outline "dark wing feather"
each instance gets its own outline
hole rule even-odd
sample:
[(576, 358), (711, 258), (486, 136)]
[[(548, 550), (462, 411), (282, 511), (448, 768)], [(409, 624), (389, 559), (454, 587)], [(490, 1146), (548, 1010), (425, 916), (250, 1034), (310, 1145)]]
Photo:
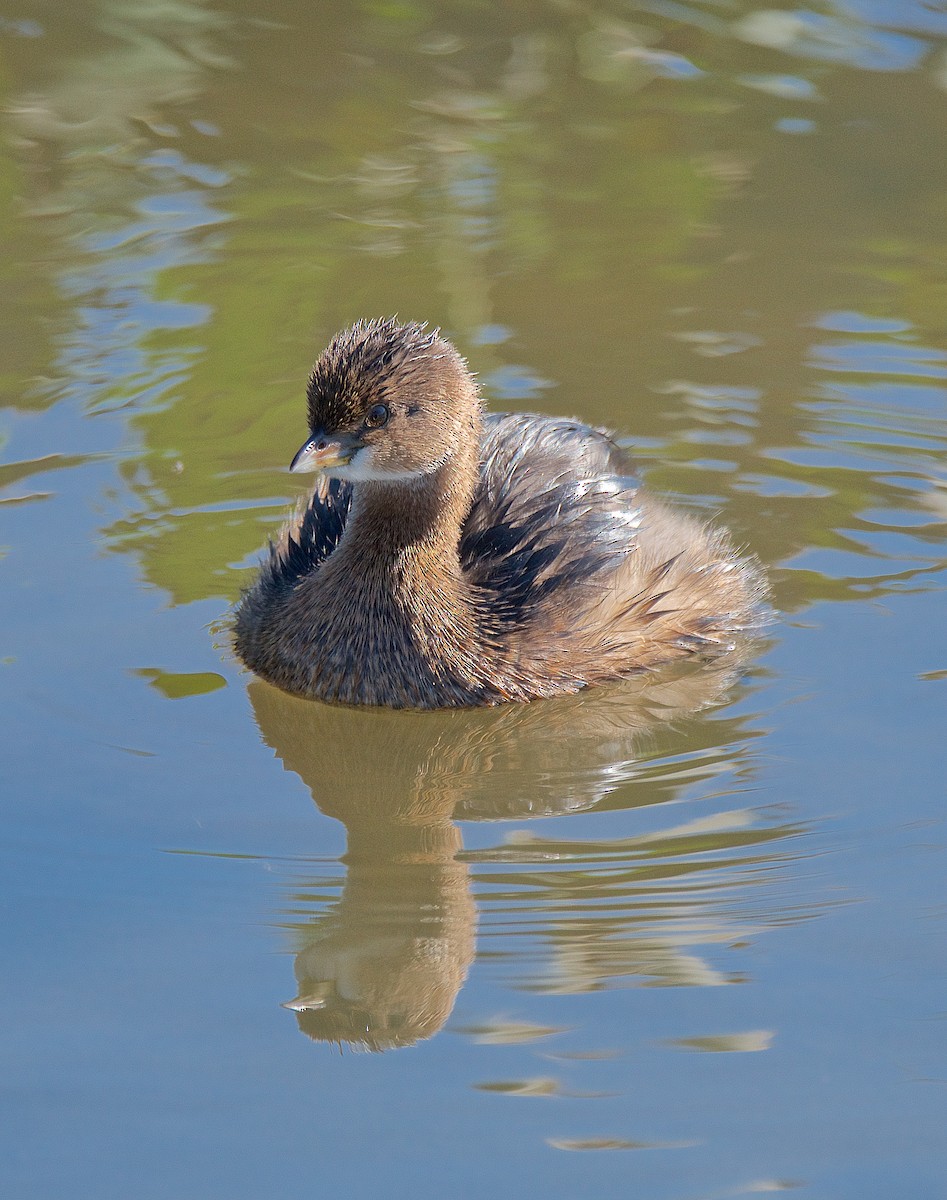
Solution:
[(279, 589), (290, 586), (325, 560), (336, 548), (342, 536), (351, 501), (351, 483), (320, 475), (313, 493), (306, 504), (282, 531), (276, 544), (271, 544), (268, 558), (264, 564), (260, 584)]
[(593, 578), (603, 568), (615, 569), (616, 557), (632, 551), (637, 523), (636, 487), (626, 456), (606, 434), (578, 422), (529, 414), (494, 414), (486, 418), (481, 447), (481, 474), (473, 505), (462, 530), (459, 549), (462, 567), (473, 584), (491, 592), (505, 619), (518, 624), (562, 588)]
[(275, 543), (271, 542), (259, 574), (252, 587), (244, 593), (235, 611), (234, 631), (237, 651), (248, 665), (258, 659), (260, 641), (264, 640), (268, 616), (282, 597), (302, 578), (307, 575), (333, 552), (342, 536), (351, 501), (351, 484), (321, 475), (313, 493), (281, 531)]

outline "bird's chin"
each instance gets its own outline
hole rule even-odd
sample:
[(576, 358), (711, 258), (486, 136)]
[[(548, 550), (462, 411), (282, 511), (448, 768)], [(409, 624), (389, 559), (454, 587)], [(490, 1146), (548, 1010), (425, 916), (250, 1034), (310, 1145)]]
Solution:
[(338, 479), (353, 483), (408, 483), (420, 480), (429, 475), (434, 468), (408, 469), (375, 465), (371, 459), (371, 454), (367, 447), (357, 451), (348, 462), (324, 468), (326, 474)]

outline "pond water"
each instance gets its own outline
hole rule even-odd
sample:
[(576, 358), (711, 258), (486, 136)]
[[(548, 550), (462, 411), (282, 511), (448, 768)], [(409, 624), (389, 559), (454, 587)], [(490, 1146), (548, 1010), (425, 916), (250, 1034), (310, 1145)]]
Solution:
[[(947, 13), (924, 0), (851, 0), (756, 8), (745, 0), (543, 3), (124, 0), (22, 1), (0, 9), (0, 235), (5, 319), (0, 323), (3, 901), (2, 1168), (5, 1195), (23, 1197), (492, 1196), (714, 1198), (792, 1189), (813, 1197), (943, 1197), (947, 1184), (945, 693), (947, 686)], [(229, 652), (225, 620), (265, 541), (308, 482), (284, 470), (305, 431), (303, 388), (310, 361), (336, 330), (358, 317), (394, 314), (442, 325), (477, 371), (489, 406), (571, 414), (615, 429), (651, 488), (725, 523), (768, 567), (778, 618), (749, 664), (523, 707), (435, 714), (340, 710), (288, 699), (242, 672)]]

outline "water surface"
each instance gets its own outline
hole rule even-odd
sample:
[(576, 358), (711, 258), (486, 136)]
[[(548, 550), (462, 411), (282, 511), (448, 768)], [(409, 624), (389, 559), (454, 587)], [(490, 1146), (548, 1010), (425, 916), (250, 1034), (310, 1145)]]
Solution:
[[(559, 5), (222, 3), (28, 2), (0, 13), (0, 230), (5, 316), (0, 324), (4, 898), (2, 1157), (6, 1194), (35, 1197), (339, 1195), (713, 1198), (791, 1189), (820, 1198), (943, 1195), (945, 1087), (945, 535), (947, 531), (947, 16), (919, 0), (866, 0), (758, 10), (743, 0)], [(489, 406), (571, 414), (615, 429), (652, 488), (725, 523), (768, 567), (779, 619), (750, 663), (521, 708), (436, 714), (340, 711), (290, 699), (241, 673), (228, 648), (224, 621), (266, 538), (307, 483), (284, 470), (304, 431), (303, 385), (310, 361), (335, 330), (358, 317), (395, 313), (441, 325), (477, 370)]]

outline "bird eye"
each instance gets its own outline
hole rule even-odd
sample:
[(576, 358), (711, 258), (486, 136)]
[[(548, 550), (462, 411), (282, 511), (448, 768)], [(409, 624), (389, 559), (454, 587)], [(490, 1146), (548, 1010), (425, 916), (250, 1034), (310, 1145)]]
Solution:
[(366, 426), (373, 428), (379, 428), (385, 425), (389, 418), (390, 414), (388, 406), (384, 404), (376, 404), (370, 408), (366, 416), (365, 421)]

